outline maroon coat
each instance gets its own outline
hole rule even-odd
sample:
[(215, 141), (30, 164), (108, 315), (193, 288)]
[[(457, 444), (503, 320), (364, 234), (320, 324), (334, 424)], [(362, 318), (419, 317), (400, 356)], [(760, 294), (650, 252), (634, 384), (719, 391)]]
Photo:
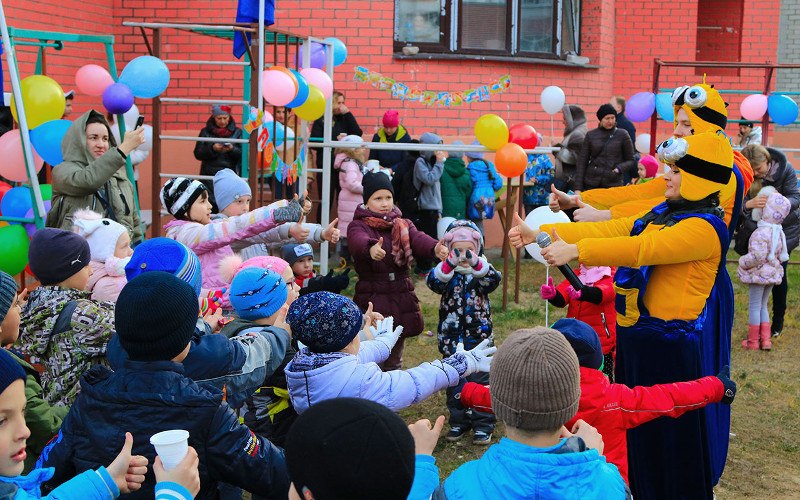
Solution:
[[(370, 301), (375, 311), (394, 318), (395, 325), (404, 326), (402, 337), (418, 336), (422, 331), (424, 326), (418, 298), (414, 292), (414, 285), (409, 275), (409, 266), (401, 267), (395, 264), (391, 251), (391, 230), (379, 231), (368, 226), (363, 219), (367, 217), (384, 217), (390, 220), (403, 216), (396, 207), (385, 216), (369, 211), (361, 205), (355, 209), (353, 222), (349, 224), (347, 231), (348, 245), (359, 280), (356, 284), (354, 302), (365, 312)], [(409, 227), (409, 238), (414, 257), (432, 259), (437, 241), (416, 228), (410, 220), (406, 219)], [(382, 236), (386, 256), (380, 261), (375, 261), (371, 258), (369, 250)]]

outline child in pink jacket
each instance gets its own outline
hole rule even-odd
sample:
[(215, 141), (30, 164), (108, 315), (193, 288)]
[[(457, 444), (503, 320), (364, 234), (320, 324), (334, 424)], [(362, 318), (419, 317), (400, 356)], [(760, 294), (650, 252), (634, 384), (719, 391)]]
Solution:
[(122, 288), (127, 282), (125, 272), (125, 267), (129, 261), (133, 252), (129, 233), (124, 226), (93, 211), (86, 209), (76, 211), (73, 215), (73, 230), (88, 241), (91, 254), (90, 264), (92, 272), (85, 290), (92, 292), (91, 299), (115, 302)]
[[(349, 261), (349, 255), (346, 236), (349, 223), (353, 221), (355, 209), (363, 202), (362, 197), (363, 189), (362, 184), (364, 163), (367, 159), (368, 153), (364, 147), (350, 149), (338, 149), (333, 166), (339, 171), (339, 184), (341, 189), (338, 196), (337, 213), (342, 238), (340, 255)], [(348, 135), (342, 139), (342, 142), (351, 142), (357, 144), (363, 144), (363, 139), (355, 135)]]

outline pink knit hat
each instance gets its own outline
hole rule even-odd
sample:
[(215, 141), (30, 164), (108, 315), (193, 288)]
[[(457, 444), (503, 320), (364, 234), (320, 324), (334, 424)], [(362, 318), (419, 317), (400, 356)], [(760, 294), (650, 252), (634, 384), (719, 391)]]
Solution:
[(391, 109), (385, 112), (383, 116), (382, 122), (384, 127), (388, 127), (391, 128), (399, 126), (399, 114), (397, 110)]
[(658, 162), (653, 156), (648, 154), (649, 155), (643, 155), (638, 162), (645, 166), (646, 174), (646, 178), (651, 178), (655, 177), (658, 171)]
[(220, 277), (228, 283), (231, 283), (238, 272), (243, 269), (250, 267), (256, 267), (271, 270), (281, 275), (289, 265), (286, 261), (280, 258), (271, 256), (259, 256), (251, 258), (242, 262), (240, 255), (234, 255), (224, 258), (221, 262), (219, 268)]
[(452, 250), (453, 243), (459, 241), (467, 241), (473, 243), (476, 252), (481, 254), (483, 250), (483, 238), (480, 232), (473, 222), (465, 220), (455, 220), (447, 229), (444, 236), (445, 244), (449, 250)]

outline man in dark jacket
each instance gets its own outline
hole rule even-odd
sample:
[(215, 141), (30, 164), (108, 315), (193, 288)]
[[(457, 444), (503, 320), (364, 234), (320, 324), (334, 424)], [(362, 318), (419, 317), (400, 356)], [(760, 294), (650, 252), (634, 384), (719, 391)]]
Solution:
[(590, 189), (622, 186), (623, 172), (632, 171), (637, 168), (633, 150), (633, 144), (628, 134), (616, 127), (616, 110), (609, 104), (603, 104), (598, 110), (596, 115), (600, 123), (598, 127), (588, 132), (582, 145), (576, 169), (573, 189), (577, 192)]
[[(241, 163), (242, 149), (240, 143), (211, 142), (197, 141), (194, 150), (194, 157), (201, 162), (200, 175), (214, 176), (218, 171), (228, 168), (241, 175)], [(215, 104), (212, 107), (212, 115), (208, 120), (205, 126), (200, 132), (199, 137), (242, 139), (242, 130), (236, 126), (236, 122), (232, 116), (230, 106)], [(212, 204), (217, 212), (215, 200), (213, 194), (213, 180), (202, 180), (208, 190)]]
[[(625, 114), (626, 101), (624, 97), (618, 96), (613, 96), (610, 103), (616, 111), (616, 121), (617, 127), (627, 131), (634, 146), (634, 156), (638, 163), (638, 153), (635, 149), (636, 141), (636, 129), (634, 124)], [(623, 185), (628, 185), (633, 177), (637, 177), (631, 171), (625, 171), (623, 174)]]
[[(359, 126), (356, 119), (345, 104), (345, 98), (344, 94), (338, 91), (334, 91), (332, 95), (333, 99), (333, 119), (331, 135), (331, 140), (336, 141), (345, 136), (350, 135), (362, 136), (363, 132)], [(324, 135), (324, 118), (319, 118), (313, 123), (310, 135), (311, 138), (316, 138), (323, 139)], [(339, 190), (339, 176), (332, 170), (330, 189), (331, 200), (335, 199), (335, 195)], [(323, 169), (323, 161), (322, 148), (313, 149), (316, 160), (316, 168)], [(330, 157), (330, 164), (332, 169), (334, 162), (334, 150), (331, 148)]]
[[(141, 274), (129, 282), (120, 293), (116, 308), (116, 329), (122, 346), (130, 357), (123, 367), (113, 372), (103, 366), (97, 365), (82, 378), (82, 390), (58, 434), (44, 450), (37, 465), (55, 468), (55, 474), (47, 486), (56, 486), (79, 473), (111, 461), (121, 447), (127, 431), (134, 436), (133, 454), (146, 456), (152, 464), (156, 455), (149, 438), (160, 431), (182, 429), (189, 432), (188, 444), (196, 449), (200, 458), (199, 471), (201, 487), (196, 499), (215, 498), (219, 479), (271, 499), (286, 499), (289, 484), (283, 451), (256, 435), (238, 421), (238, 417), (225, 401), (223, 391), (203, 389), (183, 374), (182, 362), (188, 351), (198, 311), (197, 296), (190, 285), (168, 273), (155, 271)], [(141, 489), (126, 497), (133, 499), (153, 498), (155, 482), (154, 474), (149, 470)]]
[[(410, 143), (411, 137), (407, 130), (400, 123), (399, 114), (397, 110), (391, 109), (385, 112), (382, 121), (383, 127), (372, 137), (372, 142), (393, 143)], [(391, 150), (385, 150), (371, 149), (369, 159), (377, 159), (381, 166), (390, 169), (394, 172), (407, 154), (407, 151)]]

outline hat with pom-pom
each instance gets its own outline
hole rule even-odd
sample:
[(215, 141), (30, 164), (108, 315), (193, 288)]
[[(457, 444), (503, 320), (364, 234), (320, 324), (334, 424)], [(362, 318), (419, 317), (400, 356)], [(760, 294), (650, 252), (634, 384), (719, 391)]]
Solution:
[(104, 262), (110, 257), (114, 256), (115, 249), (120, 236), (127, 233), (127, 229), (122, 225), (117, 222), (107, 218), (103, 218), (99, 213), (86, 209), (76, 211), (73, 215), (73, 231), (86, 239), (89, 244), (91, 252), (91, 260), (98, 262)]
[(243, 269), (250, 267), (262, 268), (271, 270), (282, 276), (284, 271), (289, 265), (286, 261), (278, 257), (268, 256), (257, 256), (244, 261), (238, 254), (234, 254), (223, 259), (220, 263), (219, 270), (220, 278), (227, 283), (231, 283), (238, 272)]
[(198, 181), (182, 177), (177, 177), (168, 180), (162, 188), (160, 192), (160, 199), (163, 207), (172, 215), (180, 219), (187, 219), (190, 208), (203, 192), (207, 191), (207, 187)]
[(158, 237), (147, 240), (136, 247), (130, 260), (125, 267), (126, 277), (128, 281), (143, 273), (153, 271), (162, 271), (172, 274), (191, 285), (199, 297), (202, 286), (202, 276), (200, 263), (196, 254), (186, 246), (174, 240), (163, 237)]

